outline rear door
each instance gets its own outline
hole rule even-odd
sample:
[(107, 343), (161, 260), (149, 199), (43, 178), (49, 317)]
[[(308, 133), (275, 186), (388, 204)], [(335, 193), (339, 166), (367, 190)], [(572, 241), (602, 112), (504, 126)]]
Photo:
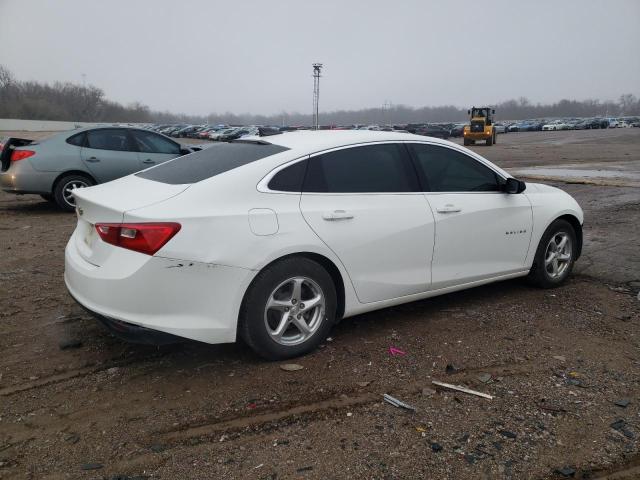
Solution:
[(380, 301), (427, 291), (431, 280), (430, 269), (434, 238), (434, 219), (423, 194), (419, 192), (417, 176), (404, 145), (395, 143), (382, 143), (338, 149), (313, 156), (309, 160), (299, 207), (306, 221), (318, 236), (337, 256), (346, 268), (359, 300), (364, 303)]
[(164, 162), (181, 155), (181, 145), (165, 137), (149, 131), (132, 129), (130, 131), (134, 143), (139, 153), (140, 165), (140, 169), (144, 169)]
[(502, 191), (503, 178), (486, 164), (456, 149), (441, 145), (409, 143), (423, 186), (427, 190), (425, 194), (435, 217), (435, 243), (432, 266), (432, 288), (436, 289), (480, 280), (523, 270), (531, 236), (532, 222), (532, 208), (527, 196), (520, 194), (507, 194)]
[(141, 166), (136, 148), (131, 141), (126, 129), (122, 128), (102, 128), (87, 131), (85, 143), (81, 150), (81, 158), (88, 169), (100, 184), (141, 170)]

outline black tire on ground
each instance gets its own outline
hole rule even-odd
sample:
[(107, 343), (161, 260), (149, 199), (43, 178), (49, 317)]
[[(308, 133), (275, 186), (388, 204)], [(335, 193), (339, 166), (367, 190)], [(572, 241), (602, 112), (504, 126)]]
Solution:
[(493, 144), (495, 145), (497, 142), (497, 133), (494, 129), (493, 138)]
[(471, 145), (471, 141), (465, 138), (463, 143), (464, 143), (465, 146)]
[(50, 202), (55, 203), (55, 199), (53, 195), (51, 194), (40, 194), (41, 198), (48, 202)]
[(486, 139), (486, 145), (488, 146), (492, 146), (493, 144), (493, 135), (491, 136), (490, 137)]
[[(563, 284), (571, 273), (576, 257), (578, 245), (576, 239), (576, 234), (572, 225), (564, 219), (558, 219), (549, 226), (543, 235), (537, 248), (534, 260), (533, 265), (527, 277), (529, 283), (541, 288), (554, 288)], [(551, 241), (557, 242), (564, 235), (566, 235), (570, 250), (569, 254), (570, 258), (561, 274), (554, 277), (552, 272), (549, 271), (545, 261), (550, 254)]]
[(94, 181), (87, 176), (79, 174), (70, 174), (59, 179), (54, 188), (53, 195), (55, 202), (62, 210), (71, 212), (75, 210), (75, 204), (69, 198), (69, 191), (73, 188), (80, 188), (94, 185)]
[[(303, 257), (291, 257), (270, 265), (258, 274), (245, 294), (238, 321), (238, 334), (260, 356), (269, 360), (280, 360), (299, 356), (310, 352), (317, 348), (326, 338), (335, 323), (337, 300), (335, 285), (330, 275), (321, 265), (314, 261)], [(324, 298), (325, 303), (324, 314), (312, 334), (305, 340), (297, 344), (285, 345), (276, 341), (268, 331), (267, 320), (267, 304), (278, 287), (295, 278), (304, 278), (309, 279), (319, 287)], [(298, 306), (305, 301), (304, 291), (297, 304)], [(290, 315), (294, 314), (294, 307), (286, 307)], [(292, 330), (302, 332), (295, 325), (295, 320), (292, 324)], [(276, 322), (279, 322), (277, 316), (281, 314), (276, 310)], [(285, 329), (284, 334), (290, 331)]]

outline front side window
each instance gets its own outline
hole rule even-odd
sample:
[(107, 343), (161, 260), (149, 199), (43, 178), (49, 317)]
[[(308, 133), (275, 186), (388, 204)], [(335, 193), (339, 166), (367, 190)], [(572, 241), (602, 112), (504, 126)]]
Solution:
[(417, 162), (418, 172), (425, 190), (433, 192), (474, 192), (501, 191), (501, 180), (495, 172), (475, 159), (465, 154), (451, 148), (434, 145), (420, 144), (411, 144), (410, 148)]
[(87, 132), (87, 145), (89, 148), (106, 150), (121, 151), (131, 151), (133, 150), (129, 144), (127, 133), (125, 129), (96, 129)]
[(309, 160), (303, 191), (308, 192), (333, 193), (373, 193), (396, 192), (413, 192), (419, 190), (417, 177), (404, 148), (402, 144), (380, 144), (354, 147), (331, 152), (314, 157)]
[(139, 152), (150, 153), (170, 154), (179, 155), (180, 153), (180, 146), (176, 143), (168, 139), (154, 133), (140, 130), (132, 130), (131, 132)]

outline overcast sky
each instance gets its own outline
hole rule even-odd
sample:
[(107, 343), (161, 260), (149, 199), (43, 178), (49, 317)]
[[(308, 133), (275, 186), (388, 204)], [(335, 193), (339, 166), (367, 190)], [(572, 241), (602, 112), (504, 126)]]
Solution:
[(268, 0), (215, 1), (211, 0), (0, 0), (0, 61), (21, 80), (82, 82), (83, 72), (87, 82), (103, 89), (108, 98), (125, 103), (139, 101), (155, 109), (194, 114), (221, 112), (273, 114), (283, 111), (311, 112), (312, 102), (312, 62), (325, 63), (321, 87), (320, 109), (324, 111), (381, 106), (384, 101), (415, 106), (452, 104), (463, 107), (524, 96), (535, 102), (550, 102), (562, 99), (616, 99), (625, 92), (640, 95), (640, 0), (472, 0), (439, 1), (415, 0)]

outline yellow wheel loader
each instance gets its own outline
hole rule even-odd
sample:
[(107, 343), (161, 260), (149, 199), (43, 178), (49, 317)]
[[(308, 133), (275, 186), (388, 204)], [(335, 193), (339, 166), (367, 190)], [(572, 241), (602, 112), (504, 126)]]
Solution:
[(495, 145), (497, 136), (493, 120), (493, 116), (496, 110), (489, 107), (473, 107), (467, 112), (470, 116), (470, 124), (464, 126), (463, 134), (464, 146), (473, 145), (478, 141), (485, 141), (487, 146)]

